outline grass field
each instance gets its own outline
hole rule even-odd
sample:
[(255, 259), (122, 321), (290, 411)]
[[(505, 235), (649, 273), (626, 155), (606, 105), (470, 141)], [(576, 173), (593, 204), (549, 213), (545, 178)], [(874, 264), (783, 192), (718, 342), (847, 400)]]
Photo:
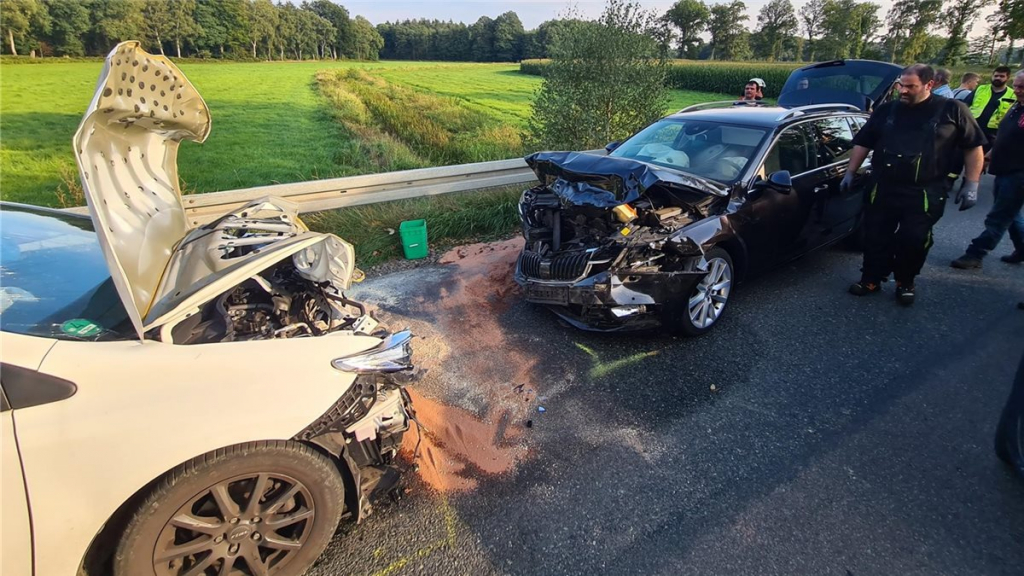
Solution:
[[(205, 145), (182, 143), (179, 159), (180, 173), (186, 191), (205, 192), (462, 161), (474, 158), (457, 152), (447, 157), (419, 153), (405, 154), (402, 149), (406, 135), (379, 122), (373, 123), (377, 142), (367, 142), (368, 132), (338, 121), (337, 102), (319, 90), (316, 75), (319, 70), (360, 68), (391, 86), (391, 96), (404, 87), (439, 98), (450, 99), (489, 127), (504, 126), (521, 129), (529, 115), (532, 96), (541, 79), (518, 73), (518, 65), (409, 62), (198, 63), (186, 62), (180, 66), (208, 102), (214, 127)], [(0, 195), (3, 199), (51, 206), (59, 204), (55, 192), (64, 177), (76, 178), (70, 140), (91, 97), (101, 67), (98, 61), (36, 65), (4, 64), (0, 70)], [(673, 91), (669, 110), (723, 96), (709, 93)], [(491, 146), (482, 156), (501, 156)], [(514, 139), (508, 139), (510, 156), (515, 152)]]

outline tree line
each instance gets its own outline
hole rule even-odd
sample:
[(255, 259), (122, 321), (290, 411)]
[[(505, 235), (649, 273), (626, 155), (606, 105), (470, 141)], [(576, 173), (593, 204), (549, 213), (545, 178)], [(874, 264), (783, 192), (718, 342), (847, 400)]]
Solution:
[[(7, 53), (66, 56), (103, 55), (121, 39), (142, 39), (150, 51), (205, 58), (265, 59), (350, 58), (496, 62), (549, 57), (554, 39), (579, 20), (579, 15), (546, 21), (533, 30), (525, 30), (517, 14), (510, 10), (493, 19), (485, 15), (472, 24), (420, 19), (373, 25), (362, 16), (351, 17), (345, 8), (328, 0), (274, 3), (270, 0), (3, 0), (0, 4), (0, 33)], [(797, 9), (791, 0), (772, 0), (762, 7), (749, 28), (746, 4), (741, 0), (723, 0), (713, 5), (702, 0), (677, 0), (646, 34), (657, 43), (663, 55), (682, 58), (725, 60), (811, 61), (842, 58), (866, 58), (902, 62), (925, 61), (946, 65), (1015, 62), (1019, 45), (1024, 59), (1024, 0), (896, 0), (885, 15), (877, 3), (855, 0), (808, 0)], [(998, 8), (983, 24), (978, 22), (980, 11), (994, 4)]]
[(326, 0), (305, 1), (297, 6), (289, 1), (274, 4), (269, 0), (1, 0), (0, 5), (0, 32), (6, 53), (52, 56), (103, 56), (118, 42), (131, 39), (141, 40), (150, 52), (205, 58), (260, 59), (328, 59), (347, 58), (367, 60), (377, 59), (384, 41), (373, 25), (361, 16), (351, 17), (345, 7)]
[[(921, 61), (947, 65), (994, 63), (999, 55), (1004, 62), (1013, 61), (1017, 41), (1024, 40), (1024, 0), (896, 0), (884, 17), (880, 12), (881, 6), (870, 1), (846, 0), (809, 0), (797, 10), (790, 0), (772, 0), (760, 9), (752, 30), (747, 28), (746, 5), (740, 0), (711, 4), (698, 0), (679, 0), (661, 17), (668, 30), (662, 36), (662, 49), (680, 58), (738, 60), (748, 59), (817, 61), (844, 58), (865, 58), (907, 63)], [(968, 39), (982, 9), (997, 4), (997, 11), (986, 19), (987, 26), (973, 41)]]
[[(711, 5), (701, 0), (677, 0), (645, 34), (657, 42), (663, 55), (680, 58), (726, 60), (813, 61), (843, 58), (863, 58), (901, 62), (924, 61), (946, 65), (1016, 62), (1017, 44), (1024, 44), (1024, 0), (896, 0), (890, 10), (883, 15), (880, 4), (855, 0), (807, 0), (797, 10), (791, 0), (772, 0), (761, 8), (752, 27), (748, 28), (747, 5), (741, 0), (725, 0)], [(509, 61), (550, 57), (554, 39), (579, 21), (579, 15), (543, 22), (536, 30), (525, 30), (515, 12), (509, 11), (494, 19), (485, 16), (470, 25), (448, 21), (418, 19), (377, 25), (377, 29), (385, 41), (380, 57), (387, 59), (462, 61)], [(981, 10), (995, 4), (998, 9), (987, 18), (984, 29), (976, 29)]]

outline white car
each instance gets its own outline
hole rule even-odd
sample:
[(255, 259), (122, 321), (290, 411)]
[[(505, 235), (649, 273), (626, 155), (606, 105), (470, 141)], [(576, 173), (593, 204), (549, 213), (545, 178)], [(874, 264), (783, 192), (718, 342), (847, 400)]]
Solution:
[(178, 186), (176, 155), (180, 139), (204, 140), (211, 121), (203, 99), (174, 65), (128, 41), (117, 46), (107, 58), (95, 96), (73, 141), (91, 217), (13, 204), (0, 206), (0, 330), (2, 405), (2, 524), (0, 558), (3, 576), (97, 574), (124, 576), (302, 574), (322, 552), (342, 518), (358, 520), (370, 512), (372, 498), (392, 487), (400, 472), (396, 454), (413, 415), (403, 387), (412, 369), (409, 333), (385, 334), (360, 304), (342, 294), (356, 274), (353, 247), (335, 236), (309, 232), (289, 204), (271, 198), (246, 205), (205, 226), (189, 229)]

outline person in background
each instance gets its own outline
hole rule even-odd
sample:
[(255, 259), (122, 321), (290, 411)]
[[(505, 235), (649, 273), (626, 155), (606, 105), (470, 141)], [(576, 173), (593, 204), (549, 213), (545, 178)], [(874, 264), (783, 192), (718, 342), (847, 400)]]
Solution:
[(965, 184), (956, 198), (962, 210), (975, 205), (983, 161), (982, 147), (985, 137), (967, 108), (962, 102), (930, 95), (935, 72), (929, 65), (917, 64), (904, 68), (899, 81), (900, 100), (878, 106), (855, 137), (848, 167), (839, 188), (844, 192), (852, 188), (855, 175), (872, 150), (873, 184), (869, 191), (863, 221), (865, 246), (861, 280), (850, 286), (849, 292), (857, 296), (881, 292), (880, 282), (891, 272), (895, 274), (897, 303), (906, 306), (913, 305), (915, 298), (915, 278), (920, 272), (933, 241), (932, 228), (942, 216), (949, 189), (950, 160), (956, 152), (963, 155), (966, 167)]
[(743, 94), (740, 100), (749, 101), (758, 101), (763, 99), (763, 90), (766, 85), (763, 79), (759, 78), (753, 78), (747, 82), (744, 88)]
[(978, 86), (974, 93), (964, 101), (970, 107), (971, 111), (989, 140), (985, 147), (986, 152), (991, 148), (1000, 122), (1016, 99), (1009, 92), (1007, 88), (1010, 72), (1009, 66), (999, 66), (993, 71), (991, 84)]
[(796, 89), (801, 90), (810, 88), (809, 87), (809, 80), (806, 78), (800, 78), (797, 84)]
[(980, 269), (987, 253), (996, 247), (1008, 229), (1015, 251), (1000, 258), (1003, 262), (1014, 264), (1024, 263), (1024, 216), (1021, 212), (1024, 207), (1024, 69), (1013, 77), (1012, 86), (1016, 101), (1007, 112), (1000, 123), (993, 145), (987, 156), (989, 160), (989, 172), (995, 176), (994, 187), (994, 203), (985, 220), (985, 230), (972, 241), (965, 254), (951, 262), (951, 267), (959, 269)]
[(952, 98), (952, 91), (949, 85), (951, 74), (950, 70), (946, 68), (938, 68), (935, 72), (935, 86), (931, 94), (947, 98)]
[(967, 72), (962, 77), (960, 86), (952, 91), (952, 97), (958, 100), (965, 101), (974, 91), (977, 87), (980, 81), (980, 77), (978, 74), (971, 72)]

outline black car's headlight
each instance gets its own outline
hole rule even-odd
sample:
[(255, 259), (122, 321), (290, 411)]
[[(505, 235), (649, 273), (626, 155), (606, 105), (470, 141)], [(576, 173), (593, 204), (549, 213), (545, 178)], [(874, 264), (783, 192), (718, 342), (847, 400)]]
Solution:
[(379, 345), (372, 349), (364, 352), (335, 359), (331, 362), (333, 367), (342, 371), (362, 374), (379, 372), (388, 373), (413, 369), (411, 340), (412, 336), (410, 331), (406, 330), (391, 335), (384, 339)]

